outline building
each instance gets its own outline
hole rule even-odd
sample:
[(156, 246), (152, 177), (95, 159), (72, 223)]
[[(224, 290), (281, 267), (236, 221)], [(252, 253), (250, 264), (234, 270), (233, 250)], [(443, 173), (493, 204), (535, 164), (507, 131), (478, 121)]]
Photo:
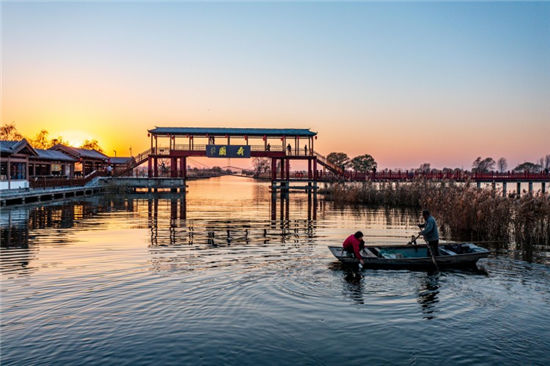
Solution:
[(135, 163), (135, 159), (132, 157), (110, 157), (109, 160), (110, 165), (113, 169), (112, 174), (115, 175), (132, 175), (132, 168)]
[(25, 138), (19, 141), (14, 141), (0, 140), (0, 189), (11, 189), (28, 188), (29, 186), (28, 180), (29, 174), (29, 157), (32, 156), (34, 157), (39, 155), (38, 154)]
[(87, 149), (71, 147), (59, 144), (52, 147), (50, 150), (60, 151), (65, 154), (70, 156), (76, 160), (74, 171), (74, 176), (85, 176), (95, 171), (105, 171), (109, 162), (109, 157), (98, 151), (91, 149)]
[(29, 177), (57, 177), (74, 178), (74, 173), (76, 159), (60, 151), (53, 150), (35, 149), (38, 155), (29, 157)]

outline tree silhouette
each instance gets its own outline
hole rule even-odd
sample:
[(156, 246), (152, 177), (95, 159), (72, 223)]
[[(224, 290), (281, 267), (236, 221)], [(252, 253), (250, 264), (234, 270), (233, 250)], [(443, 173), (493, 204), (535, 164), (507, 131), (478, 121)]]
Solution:
[(349, 166), (350, 162), (349, 158), (347, 154), (342, 152), (332, 152), (327, 156), (327, 160), (333, 164), (334, 164), (339, 167), (345, 168), (345, 167)]
[(357, 172), (366, 173), (364, 172), (370, 171), (374, 168), (378, 167), (376, 162), (372, 156), (368, 154), (358, 156), (354, 157), (351, 161), (351, 165), (353, 169)]
[(103, 150), (99, 145), (98, 141), (96, 139), (93, 139), (89, 140), (85, 140), (83, 144), (79, 147), (85, 149), (95, 150), (99, 152), (103, 152)]
[(503, 157), (501, 157), (498, 161), (498, 168), (500, 173), (504, 173), (506, 170), (508, 165), (506, 159)]
[(6, 123), (1, 126), (0, 127), (0, 139), (3, 140), (21, 140), (23, 137), (17, 130), (14, 123)]

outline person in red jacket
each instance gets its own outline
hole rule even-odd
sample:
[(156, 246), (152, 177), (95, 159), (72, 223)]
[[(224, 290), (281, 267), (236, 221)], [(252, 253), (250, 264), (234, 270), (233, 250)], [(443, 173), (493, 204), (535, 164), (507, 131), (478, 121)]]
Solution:
[(363, 233), (360, 231), (358, 231), (354, 234), (349, 236), (343, 243), (343, 248), (347, 251), (354, 254), (357, 259), (359, 259), (361, 266), (363, 266), (364, 262), (362, 257), (360, 251), (364, 245), (363, 237)]

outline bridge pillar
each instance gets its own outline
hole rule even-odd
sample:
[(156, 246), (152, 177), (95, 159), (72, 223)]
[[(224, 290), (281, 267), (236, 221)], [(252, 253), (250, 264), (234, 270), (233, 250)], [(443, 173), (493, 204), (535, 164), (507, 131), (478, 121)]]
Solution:
[(171, 177), (173, 178), (177, 177), (177, 158), (173, 157), (171, 159), (171, 166), (170, 164), (171, 172)]
[(503, 181), (503, 196), (506, 197), (507, 191), (507, 182), (505, 181)]
[(313, 162), (314, 181), (317, 181), (318, 177), (317, 164), (317, 159), (318, 158), (314, 157)]
[(276, 160), (277, 159), (273, 158), (271, 160), (271, 179), (273, 183), (276, 179)]
[(285, 176), (285, 165), (284, 160), (282, 157), (280, 160), (280, 170), (281, 168), (280, 176), (281, 180), (283, 180)]
[(286, 169), (285, 167), (286, 173), (286, 180), (288, 181), (290, 178), (290, 159), (286, 159)]
[(153, 171), (155, 179), (157, 176), (158, 178), (158, 159), (159, 158), (155, 157), (153, 159)]
[(546, 182), (542, 181), (544, 182), (541, 182), (541, 189), (543, 194), (546, 193)]
[(481, 182), (479, 181), (477, 181), (476, 184), (477, 189), (480, 189), (481, 187)]
[(529, 194), (532, 194), (533, 192), (533, 183), (534, 182), (530, 181), (528, 183), (528, 190)]
[(516, 189), (518, 196), (521, 196), (521, 182), (519, 181), (518, 180)]
[(152, 159), (149, 155), (148, 160), (148, 177), (151, 178), (152, 176)]
[(308, 181), (311, 181), (312, 177), (312, 163), (311, 159), (308, 158)]
[(183, 157), (181, 157), (179, 161), (180, 162), (179, 177), (184, 177), (185, 162), (185, 158)]
[(182, 176), (184, 180), (184, 186), (187, 178), (187, 166), (186, 161), (187, 157), (185, 156), (183, 157), (182, 158), (182, 163), (181, 163), (183, 167), (182, 174)]
[(492, 184), (492, 189), (495, 190), (496, 190), (496, 181), (493, 181)]

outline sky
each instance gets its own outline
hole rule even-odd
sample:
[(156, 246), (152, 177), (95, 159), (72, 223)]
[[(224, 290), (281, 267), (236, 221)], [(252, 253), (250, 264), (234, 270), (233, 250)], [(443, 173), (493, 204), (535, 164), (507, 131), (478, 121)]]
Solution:
[(156, 126), (177, 126), (310, 128), (319, 133), (315, 148), (325, 155), (332, 151), (345, 151), (350, 157), (367, 153), (373, 155), (381, 168), (413, 168), (427, 161), (435, 167), (469, 167), (476, 156), (506, 157), (510, 166), (550, 154), (550, 2), (348, 2), (344, 3), (280, 2), (16, 2), (1, 2), (2, 123), (13, 122), (24, 135), (32, 136), (45, 127), (52, 136), (62, 135), (75, 145), (94, 137), (109, 155), (128, 155), (130, 146), (135, 155), (148, 147), (147, 129)]

